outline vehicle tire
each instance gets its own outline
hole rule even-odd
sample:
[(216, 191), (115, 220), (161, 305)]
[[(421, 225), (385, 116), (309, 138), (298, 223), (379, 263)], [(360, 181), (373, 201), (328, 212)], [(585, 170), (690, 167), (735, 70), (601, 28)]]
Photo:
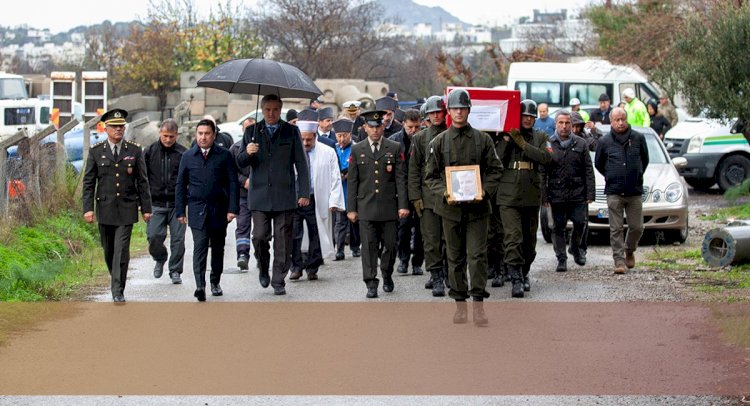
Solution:
[(740, 155), (733, 155), (724, 159), (720, 164), (717, 175), (717, 182), (722, 192), (734, 186), (741, 184), (746, 178), (750, 177), (750, 160), (744, 156)]
[(701, 191), (706, 191), (710, 189), (716, 183), (715, 179), (690, 178), (685, 178), (686, 183), (696, 190)]
[(540, 212), (540, 220), (539, 222), (543, 237), (546, 243), (552, 243), (552, 231), (549, 226), (548, 221), (548, 217), (547, 211), (550, 209), (542, 205)]
[[(658, 242), (667, 244), (671, 244), (676, 242), (681, 244), (686, 242), (689, 234), (689, 225), (686, 220), (686, 224), (684, 228), (675, 230), (663, 230), (663, 240)], [(659, 234), (657, 231), (657, 240), (659, 240)]]

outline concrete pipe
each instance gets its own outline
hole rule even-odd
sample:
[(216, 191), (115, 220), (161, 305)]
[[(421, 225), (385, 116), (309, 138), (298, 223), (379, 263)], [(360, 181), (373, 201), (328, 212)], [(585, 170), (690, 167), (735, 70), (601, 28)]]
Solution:
[(375, 102), (373, 98), (370, 94), (360, 92), (354, 85), (344, 85), (336, 91), (335, 98), (336, 103), (339, 108), (347, 101), (358, 101), (362, 102), (361, 111), (373, 110), (375, 106)]
[(706, 233), (702, 246), (702, 257), (711, 267), (722, 267), (735, 264), (750, 262), (750, 225), (743, 223), (736, 225), (732, 225), (722, 228), (712, 229)]

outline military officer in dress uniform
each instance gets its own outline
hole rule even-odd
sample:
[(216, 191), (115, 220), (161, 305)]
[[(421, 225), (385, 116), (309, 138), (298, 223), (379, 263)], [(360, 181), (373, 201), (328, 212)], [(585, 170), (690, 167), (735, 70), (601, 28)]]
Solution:
[(551, 163), (551, 154), (552, 148), (546, 133), (533, 128), (537, 113), (537, 105), (533, 100), (527, 99), (521, 102), (521, 130), (513, 129), (510, 134), (504, 134), (502, 138), (496, 145), (497, 154), (505, 168), (500, 181), (500, 187), (497, 192), (496, 202), (500, 208), (501, 221), (504, 228), (503, 244), (505, 253), (504, 260), (512, 282), (512, 297), (524, 297), (524, 292), (530, 290), (529, 271), (536, 254), (537, 233), (541, 200), (541, 166)]
[(126, 110), (114, 109), (102, 115), (101, 120), (105, 125), (107, 140), (91, 145), (84, 173), (82, 195), (84, 220), (90, 223), (97, 219), (99, 226), (100, 238), (104, 253), (105, 261), (111, 276), (111, 290), (114, 302), (118, 303), (125, 302), (124, 292), (130, 255), (129, 250), (133, 224), (138, 221), (138, 208), (142, 211), (144, 221), (148, 222), (151, 216), (152, 208), (144, 155), (139, 144), (123, 140), (127, 114)]
[[(452, 90), (448, 97), (447, 109), (452, 120), (451, 127), (436, 136), (429, 145), (425, 179), (427, 185), (439, 199), (435, 204), (435, 213), (441, 216), (446, 246), (451, 288), (448, 295), (457, 302), (457, 308), (453, 319), (454, 323), (466, 323), (468, 318), (466, 299), (473, 297), (473, 320), (475, 325), (481, 326), (489, 323), (483, 308), (483, 300), (490, 296), (486, 289), (487, 277), (487, 242), (489, 219), (491, 208), (488, 198), (495, 191), (502, 168), (489, 135), (472, 127), (467, 120), (471, 107), (471, 101), (467, 91), (461, 88)], [(464, 202), (447, 201), (446, 168), (465, 165), (479, 165), (483, 195), (474, 201)], [(466, 270), (467, 264), (470, 280), (467, 281)]]
[[(406, 170), (403, 152), (399, 143), (387, 139), (383, 136), (385, 111), (377, 110), (361, 114), (366, 122), (363, 126), (367, 134), (367, 138), (352, 146), (349, 162), (347, 200), (348, 219), (353, 222), (361, 221), (360, 225), (362, 253), (363, 279), (367, 286), (367, 298), (377, 298), (379, 281), (377, 277), (378, 258), (383, 278), (383, 291), (392, 292), (394, 288), (392, 276), (396, 256), (397, 226), (398, 220), (409, 215), (406, 185)], [(383, 249), (379, 256), (379, 249), (382, 243)]]

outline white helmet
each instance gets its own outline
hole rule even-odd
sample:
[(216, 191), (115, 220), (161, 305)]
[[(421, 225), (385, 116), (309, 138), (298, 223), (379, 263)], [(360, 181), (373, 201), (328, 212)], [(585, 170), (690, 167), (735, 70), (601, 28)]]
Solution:
[(578, 98), (574, 98), (570, 100), (570, 105), (573, 106), (580, 105), (581, 103), (579, 99)]

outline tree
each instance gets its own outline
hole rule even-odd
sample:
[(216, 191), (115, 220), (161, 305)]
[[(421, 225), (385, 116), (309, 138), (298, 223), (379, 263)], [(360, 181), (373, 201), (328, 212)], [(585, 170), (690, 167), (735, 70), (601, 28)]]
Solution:
[(703, 110), (707, 117), (723, 119), (739, 118), (740, 124), (738, 128), (750, 143), (750, 128), (745, 123), (750, 117), (750, 63), (744, 54), (750, 46), (750, 6), (737, 1), (735, 4), (717, 3), (704, 13), (695, 13), (689, 16), (683, 32), (676, 40), (670, 58), (672, 67), (670, 78), (677, 88), (685, 97), (688, 107), (694, 111)]
[(399, 38), (387, 37), (388, 32), (382, 29), (383, 8), (374, 1), (350, 0), (280, 0), (266, 3), (265, 10), (256, 20), (260, 35), (271, 48), (274, 59), (294, 65), (313, 78), (350, 77), (360, 77), (369, 78), (372, 73), (378, 69), (378, 63), (389, 63), (387, 59), (395, 56), (387, 52), (390, 48), (389, 44)]
[[(82, 70), (90, 70), (105, 71), (112, 74), (119, 63), (118, 55), (121, 47), (123, 38), (119, 36), (111, 22), (107, 20), (100, 25), (90, 28), (85, 32), (84, 37), (86, 50), (83, 63)], [(112, 82), (109, 90), (111, 94), (118, 94), (117, 90)]]

